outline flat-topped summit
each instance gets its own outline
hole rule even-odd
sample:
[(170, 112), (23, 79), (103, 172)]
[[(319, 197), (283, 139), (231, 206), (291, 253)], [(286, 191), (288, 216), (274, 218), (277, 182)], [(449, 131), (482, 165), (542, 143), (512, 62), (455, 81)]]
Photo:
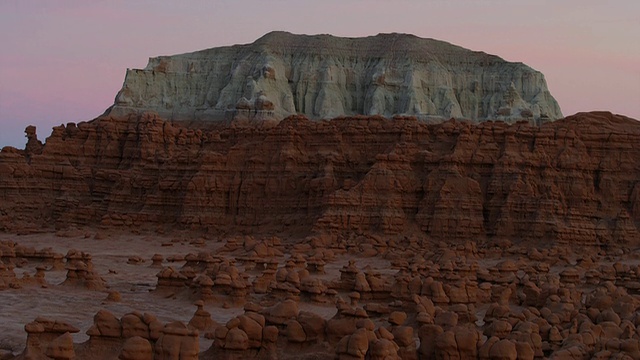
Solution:
[(176, 120), (218, 120), (236, 118), (282, 118), (296, 112), (315, 119), (357, 114), (390, 116), (396, 114), (415, 115), (423, 119), (447, 119), (452, 117), (479, 121), (487, 119), (514, 120), (527, 119), (540, 123), (562, 117), (559, 106), (548, 90), (543, 74), (521, 63), (508, 62), (496, 56), (466, 49), (438, 40), (420, 38), (414, 35), (393, 33), (359, 38), (347, 38), (328, 35), (298, 35), (280, 31), (268, 33), (251, 44), (220, 47), (184, 54), (151, 58), (145, 69), (128, 70), (123, 86), (110, 110), (114, 114), (138, 113), (145, 111), (156, 111), (163, 117)]
[[(428, 38), (421, 38), (412, 34), (396, 33), (381, 33), (374, 36), (360, 37), (340, 37), (328, 34), (308, 35), (300, 35), (282, 31), (275, 31), (266, 34), (250, 45), (258, 45), (267, 46), (271, 50), (276, 52), (296, 48), (310, 54), (336, 55), (343, 54), (386, 57), (395, 52), (412, 53), (424, 56), (430, 54), (441, 52), (468, 52), (469, 50), (446, 42)], [(488, 55), (483, 53), (478, 54)]]

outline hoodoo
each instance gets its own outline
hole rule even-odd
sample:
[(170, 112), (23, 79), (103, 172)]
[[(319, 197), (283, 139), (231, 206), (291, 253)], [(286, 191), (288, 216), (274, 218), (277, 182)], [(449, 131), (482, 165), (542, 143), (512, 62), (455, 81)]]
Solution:
[(483, 52), (473, 51), (442, 41), (421, 38), (406, 34), (383, 34), (361, 38), (345, 38), (328, 35), (297, 35), (285, 32), (270, 32), (251, 44), (220, 47), (184, 54), (151, 58), (145, 69), (128, 69), (124, 83), (108, 113), (116, 116), (153, 110), (163, 118), (173, 120), (227, 120), (235, 118), (281, 119), (291, 114), (303, 114), (312, 120), (347, 115), (414, 115), (423, 120), (438, 121), (454, 118), (477, 121), (496, 119), (510, 122), (525, 119), (539, 124), (563, 117), (560, 108), (548, 89), (543, 74), (522, 63), (513, 63)]

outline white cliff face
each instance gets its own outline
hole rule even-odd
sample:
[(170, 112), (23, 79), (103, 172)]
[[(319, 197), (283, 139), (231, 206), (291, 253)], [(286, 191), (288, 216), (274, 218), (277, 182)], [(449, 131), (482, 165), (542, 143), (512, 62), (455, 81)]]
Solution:
[(384, 34), (363, 38), (342, 38), (325, 35), (307, 36), (273, 31), (251, 44), (216, 48), (185, 54), (152, 58), (144, 70), (127, 70), (125, 81), (110, 111), (117, 114), (154, 110), (164, 117), (177, 120), (222, 120), (237, 116), (282, 118), (293, 113), (302, 113), (311, 118), (327, 118), (355, 114), (391, 116), (397, 114), (415, 115), (422, 119), (461, 118), (479, 121), (486, 119), (514, 120), (527, 119), (542, 122), (562, 118), (560, 108), (549, 92), (543, 74), (521, 63), (510, 63), (496, 56), (468, 50), (445, 42), (402, 34)]

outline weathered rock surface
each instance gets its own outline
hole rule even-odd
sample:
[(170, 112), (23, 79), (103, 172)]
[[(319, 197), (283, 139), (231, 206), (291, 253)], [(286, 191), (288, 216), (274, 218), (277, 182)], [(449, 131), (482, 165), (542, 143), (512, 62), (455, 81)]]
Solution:
[(544, 76), (539, 72), (521, 63), (511, 63), (493, 55), (469, 50), (441, 41), (402, 34), (381, 34), (364, 38), (343, 38), (326, 35), (296, 35), (284, 32), (271, 32), (251, 44), (215, 48), (184, 54), (151, 58), (146, 68), (128, 70), (122, 88), (109, 112), (115, 116), (152, 110), (170, 120), (215, 120), (236, 118), (280, 118), (300, 112), (311, 118), (329, 118), (345, 115), (378, 115), (409, 114), (432, 120), (436, 119), (463, 118), (475, 120), (496, 119), (506, 120), (531, 119), (541, 122), (562, 118), (560, 108), (548, 90)]
[(454, 121), (430, 125), (408, 118), (355, 117), (316, 122), (293, 116), (272, 127), (234, 125), (195, 129), (164, 121), (152, 114), (122, 118), (105, 117), (89, 122), (56, 127), (43, 148), (34, 151), (5, 148), (0, 154), (0, 229), (26, 232), (53, 224), (58, 227), (92, 224), (107, 226), (174, 226), (235, 231), (318, 232), (408, 234), (417, 232), (433, 239), (459, 240), (500, 238), (594, 245), (637, 243), (640, 220), (640, 147), (640, 122), (608, 113), (582, 113), (539, 127), (523, 123), (484, 122), (478, 125)]

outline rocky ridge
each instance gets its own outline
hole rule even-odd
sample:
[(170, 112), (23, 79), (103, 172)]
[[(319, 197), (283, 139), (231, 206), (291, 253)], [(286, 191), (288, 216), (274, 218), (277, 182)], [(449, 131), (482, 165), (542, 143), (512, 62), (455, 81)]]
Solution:
[(584, 245), (637, 244), (640, 221), (640, 150), (635, 146), (640, 140), (640, 126), (635, 120), (603, 112), (582, 113), (538, 127), (522, 122), (511, 125), (501, 122), (470, 123), (451, 120), (440, 124), (426, 124), (411, 117), (346, 117), (325, 121), (311, 121), (302, 116), (289, 117), (280, 122), (234, 122), (229, 125), (207, 123), (198, 128), (168, 122), (151, 113), (120, 118), (107, 116), (92, 121), (56, 127), (44, 145), (38, 140), (34, 127), (27, 128), (28, 142), (25, 151), (5, 146), (0, 153), (0, 226), (3, 230), (26, 233), (49, 227), (63, 228), (88, 225), (202, 229), (218, 233), (264, 233), (295, 234), (302, 237), (317, 234), (381, 234), (400, 237), (413, 234), (430, 239), (453, 241), (502, 239)]
[(285, 32), (271, 32), (250, 44), (215, 48), (184, 54), (151, 58), (146, 68), (127, 70), (124, 84), (108, 113), (117, 117), (154, 110), (163, 118), (173, 120), (219, 120), (237, 118), (280, 118), (299, 113), (313, 119), (362, 114), (391, 116), (395, 114), (414, 115), (426, 120), (439, 121), (453, 117), (475, 120), (498, 119), (508, 121), (527, 119), (540, 123), (561, 118), (562, 114), (557, 103), (548, 90), (543, 74), (521, 63), (508, 62), (496, 56), (469, 50), (441, 41), (404, 34), (383, 34), (362, 38), (344, 38), (327, 35), (296, 35)]

